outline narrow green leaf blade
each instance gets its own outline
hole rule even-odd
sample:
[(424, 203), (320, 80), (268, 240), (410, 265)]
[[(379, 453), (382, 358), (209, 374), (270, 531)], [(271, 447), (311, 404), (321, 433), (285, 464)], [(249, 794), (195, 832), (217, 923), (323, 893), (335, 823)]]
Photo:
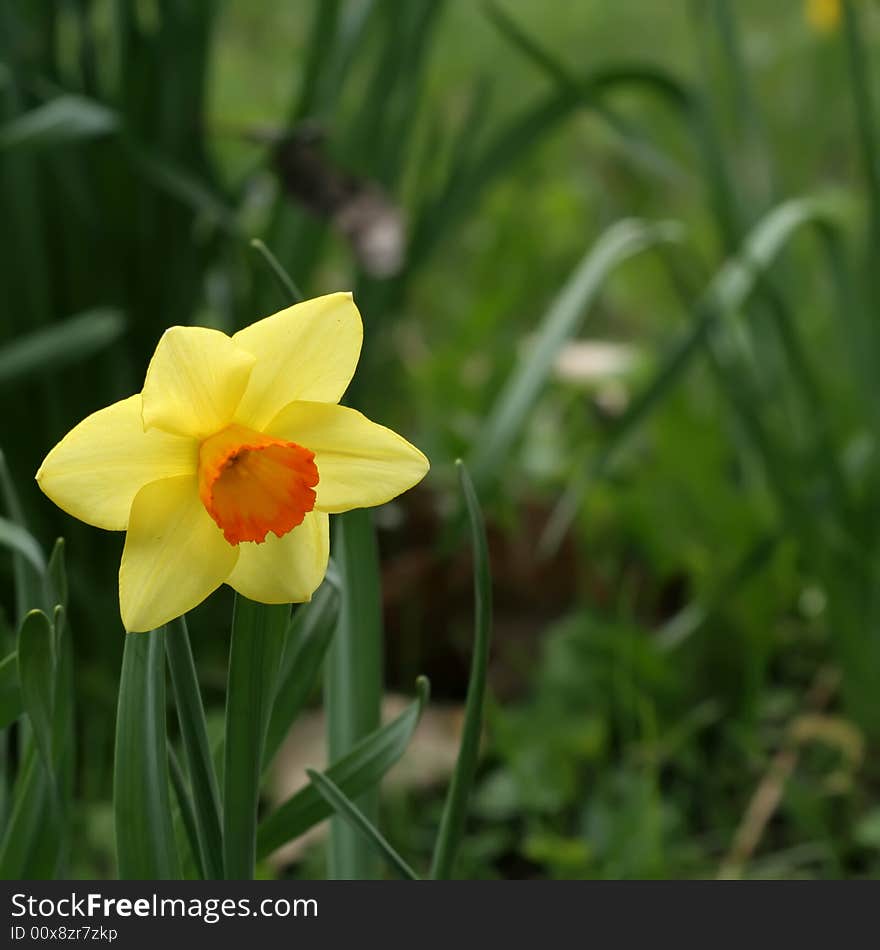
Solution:
[(197, 834), (200, 865), (209, 879), (223, 879), (223, 852), (221, 828), (219, 791), (208, 738), (203, 704), (185, 618), (180, 617), (168, 625), (165, 638), (166, 653), (175, 700), (189, 779), (192, 787), (193, 819)]
[(285, 641), (285, 648), (266, 740), (263, 765), (264, 769), (268, 767), (292, 724), (312, 693), (326, 653), (333, 636), (338, 617), (340, 597), (337, 587), (328, 580), (322, 584), (309, 603), (301, 605), (297, 610)]
[(120, 683), (117, 719), (114, 777), (114, 807), (119, 878), (126, 880), (167, 880), (180, 878), (180, 868), (171, 816), (165, 710), (165, 685), (164, 628), (146, 633), (126, 634)]
[(63, 94), (19, 116), (0, 127), (0, 149), (23, 148), (49, 148), (106, 135), (115, 131), (119, 125), (116, 113), (95, 101), (79, 95)]
[(68, 601), (68, 585), (65, 560), (65, 543), (63, 538), (58, 538), (50, 556), (46, 571), (51, 606), (59, 606), (66, 610)]
[(337, 815), (341, 816), (371, 844), (404, 879), (418, 880), (418, 876), (406, 861), (391, 845), (378, 830), (334, 782), (324, 774), (308, 768), (306, 772), (312, 784)]
[[(429, 688), (427, 680), (422, 676), (417, 682), (418, 697), (397, 719), (361, 740), (344, 758), (332, 764), (324, 773), (352, 800), (377, 784), (386, 773), (402, 756), (414, 732), (428, 698)], [(296, 793), (261, 823), (258, 836), (258, 856), (264, 857), (331, 815), (333, 810), (312, 786), (307, 786)]]
[(54, 701), (54, 654), (53, 631), (48, 617), (41, 610), (33, 610), (26, 615), (20, 627), (18, 638), (18, 672), (22, 705), (31, 722), (42, 760), (49, 771), (53, 772), (53, 753), (52, 728)]
[(305, 299), (302, 293), (284, 268), (262, 240), (255, 238), (250, 241), (251, 247), (259, 254), (268, 266), (277, 282), (286, 306), (299, 303)]
[(185, 834), (196, 870), (200, 879), (215, 879), (214, 875), (206, 875), (202, 859), (203, 850), (192, 798), (181, 766), (173, 749), (169, 745), (169, 772)]
[(46, 566), (44, 555), (38, 543), (28, 531), (22, 527), (5, 518), (0, 517), (0, 544), (23, 557), (32, 568), (39, 573), (44, 573)]
[(464, 830), (468, 801), (478, 761), (486, 686), (492, 618), (492, 584), (485, 527), (480, 507), (473, 484), (463, 463), (458, 461), (459, 482), (465, 499), (470, 526), (474, 561), (474, 576), (475, 634), (462, 737), (457, 762), (448, 792), (434, 853), (431, 875), (433, 879), (445, 879), (451, 876), (459, 844)]
[(229, 664), (226, 715), (223, 816), (224, 877), (235, 880), (252, 879), (254, 875), (258, 799), (264, 747), (285, 634), (290, 616), (290, 606), (257, 604), (237, 594), (235, 602)]
[(125, 331), (125, 321), (121, 311), (109, 308), (101, 308), (82, 313), (22, 337), (0, 349), (0, 385), (8, 385), (36, 374), (53, 372), (64, 366), (76, 363), (107, 347), (119, 339)]
[(0, 729), (4, 728), (20, 716), (23, 710), (21, 695), (19, 685), (17, 652), (12, 652), (0, 661)]

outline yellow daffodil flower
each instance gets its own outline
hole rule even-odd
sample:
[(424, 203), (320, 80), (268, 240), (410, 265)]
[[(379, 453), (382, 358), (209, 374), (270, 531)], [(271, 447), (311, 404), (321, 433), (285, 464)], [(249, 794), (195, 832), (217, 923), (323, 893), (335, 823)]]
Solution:
[(806, 0), (806, 19), (811, 28), (818, 33), (829, 33), (835, 30), (839, 24), (842, 15), (841, 0)]
[(324, 577), (329, 557), (329, 513), (382, 504), (418, 483), (430, 467), (424, 455), (402, 437), (338, 403), (353, 376), (362, 344), (362, 319), (349, 293), (338, 293), (306, 301), (253, 324), (230, 337), (214, 328), (172, 327), (163, 334), (149, 365), (142, 392), (94, 413), (81, 422), (51, 450), (36, 475), (41, 488), (62, 510), (94, 526), (127, 532), (119, 575), (120, 608), (125, 629), (134, 633), (155, 628), (195, 607), (224, 582), (246, 597), (264, 603), (306, 602)]

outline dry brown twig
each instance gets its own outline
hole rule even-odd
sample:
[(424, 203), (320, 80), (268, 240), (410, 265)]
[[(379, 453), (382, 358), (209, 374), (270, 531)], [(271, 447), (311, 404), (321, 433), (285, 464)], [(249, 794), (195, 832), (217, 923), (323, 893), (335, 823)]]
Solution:
[(858, 764), (862, 756), (861, 737), (851, 724), (831, 721), (822, 714), (836, 694), (840, 681), (840, 673), (836, 669), (825, 667), (818, 671), (805, 699), (803, 712), (794, 718), (786, 730), (782, 745), (772, 759), (755, 790), (717, 874), (717, 879), (738, 879), (755, 853), (773, 816), (781, 803), (787, 782), (796, 768), (804, 742), (816, 738), (830, 739), (832, 732), (836, 733), (836, 741), (844, 750), (853, 764)]

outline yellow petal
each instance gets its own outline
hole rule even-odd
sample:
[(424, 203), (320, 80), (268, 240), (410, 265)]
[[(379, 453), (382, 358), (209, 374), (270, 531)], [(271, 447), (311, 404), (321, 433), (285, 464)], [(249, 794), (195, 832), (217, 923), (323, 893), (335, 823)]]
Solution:
[(145, 432), (142, 421), (142, 401), (140, 393), (94, 413), (78, 424), (48, 454), (36, 476), (39, 486), (52, 501), (69, 514), (91, 525), (110, 530), (124, 530), (128, 524), (130, 508), (137, 492), (147, 483), (160, 479), (196, 472), (198, 463), (198, 443), (192, 439), (174, 435), (155, 429)]
[(325, 576), (329, 555), (329, 518), (324, 512), (313, 511), (307, 514), (300, 525), (281, 537), (269, 534), (264, 543), (244, 542), (239, 545), (239, 559), (227, 581), (239, 593), (252, 600), (264, 603), (296, 603), (308, 601)]
[(237, 346), (223, 332), (203, 327), (177, 327), (168, 328), (160, 340), (148, 368), (143, 390), (143, 428), (157, 427), (163, 430), (202, 439), (229, 425), (245, 390), (254, 362), (254, 356)]
[(227, 579), (238, 558), (238, 549), (227, 543), (201, 503), (195, 474), (153, 482), (140, 490), (134, 500), (119, 574), (120, 606), (124, 627), (131, 632), (141, 632), (155, 628), (194, 608)]
[(303, 302), (253, 324), (234, 335), (233, 340), (257, 358), (247, 389), (236, 413), (235, 421), (260, 431), (285, 405), (296, 400), (336, 403), (341, 398), (353, 375), (359, 356), (363, 333), (360, 315), (349, 293), (335, 293)]
[(286, 407), (274, 418), (265, 431), (272, 436), (295, 442), (314, 452), (319, 475), (315, 505), (317, 509), (333, 513), (385, 503), (418, 483), (428, 471), (429, 461), (419, 450), (393, 431), (370, 421), (360, 413), (347, 407), (315, 402), (295, 402)]

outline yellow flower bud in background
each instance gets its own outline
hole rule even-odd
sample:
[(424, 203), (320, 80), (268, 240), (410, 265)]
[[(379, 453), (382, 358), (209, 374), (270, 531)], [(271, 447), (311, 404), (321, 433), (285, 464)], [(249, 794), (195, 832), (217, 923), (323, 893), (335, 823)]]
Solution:
[(838, 27), (842, 16), (842, 5), (841, 0), (806, 0), (805, 13), (807, 22), (812, 29), (818, 33), (830, 33)]

